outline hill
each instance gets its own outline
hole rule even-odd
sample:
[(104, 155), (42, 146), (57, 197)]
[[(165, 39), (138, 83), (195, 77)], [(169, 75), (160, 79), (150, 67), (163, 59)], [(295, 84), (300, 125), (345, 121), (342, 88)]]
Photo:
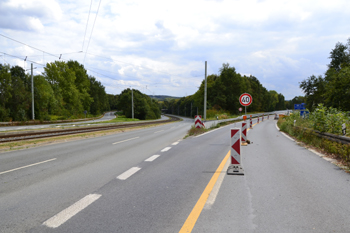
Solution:
[(172, 99), (179, 99), (183, 97), (176, 97), (164, 95), (148, 95), (150, 98), (155, 99), (158, 101), (163, 101), (167, 99), (169, 100)]

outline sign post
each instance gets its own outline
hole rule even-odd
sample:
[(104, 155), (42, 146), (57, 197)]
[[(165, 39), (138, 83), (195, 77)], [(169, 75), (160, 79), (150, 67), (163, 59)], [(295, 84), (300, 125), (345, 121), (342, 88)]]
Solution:
[(244, 171), (241, 165), (241, 139), (241, 135), (240, 129), (236, 128), (231, 128), (230, 132), (231, 134), (230, 152), (231, 154), (231, 165), (228, 167), (227, 172), (228, 175), (244, 175)]
[(252, 115), (250, 115), (250, 129), (253, 129), (252, 124)]

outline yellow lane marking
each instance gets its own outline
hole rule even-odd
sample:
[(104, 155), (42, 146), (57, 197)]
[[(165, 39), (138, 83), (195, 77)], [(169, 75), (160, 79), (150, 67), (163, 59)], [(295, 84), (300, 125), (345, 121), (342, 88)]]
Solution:
[(179, 232), (180, 233), (191, 232), (197, 221), (213, 188), (216, 182), (224, 167), (226, 162), (230, 156), (230, 150), (222, 161), (214, 174), (196, 204), (192, 210), (190, 214)]

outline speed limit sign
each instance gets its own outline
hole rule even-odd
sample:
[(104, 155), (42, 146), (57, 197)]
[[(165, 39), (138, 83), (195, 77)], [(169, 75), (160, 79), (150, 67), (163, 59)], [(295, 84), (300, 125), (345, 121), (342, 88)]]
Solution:
[(251, 94), (246, 93), (242, 94), (239, 98), (239, 101), (242, 106), (249, 106), (252, 102), (252, 96), (250, 95)]

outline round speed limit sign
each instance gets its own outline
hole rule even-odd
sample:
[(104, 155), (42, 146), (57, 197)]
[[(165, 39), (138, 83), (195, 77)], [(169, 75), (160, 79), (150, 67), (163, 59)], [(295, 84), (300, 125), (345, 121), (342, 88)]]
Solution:
[(239, 101), (242, 106), (249, 106), (252, 102), (252, 96), (250, 95), (251, 94), (246, 93), (242, 94), (239, 98)]

